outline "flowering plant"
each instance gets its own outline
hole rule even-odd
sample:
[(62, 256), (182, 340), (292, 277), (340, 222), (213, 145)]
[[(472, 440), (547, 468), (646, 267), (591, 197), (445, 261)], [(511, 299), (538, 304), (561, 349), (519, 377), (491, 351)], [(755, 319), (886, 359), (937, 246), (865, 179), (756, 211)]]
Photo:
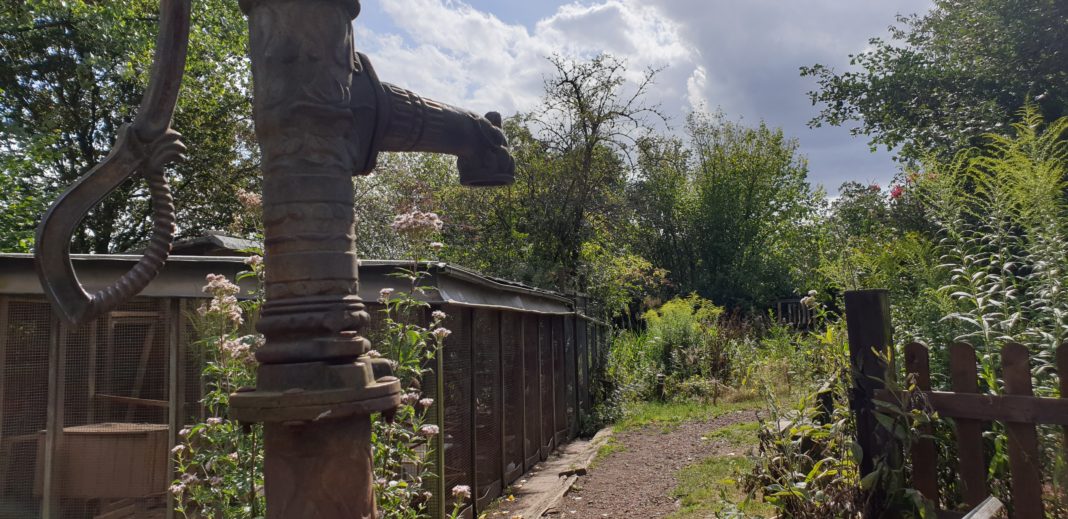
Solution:
[(429, 412), (433, 409), (441, 417), (442, 404), (423, 394), (423, 378), (451, 331), (442, 326), (447, 316), (442, 310), (430, 312), (428, 325), (421, 325), (430, 305), (415, 296), (431, 289), (418, 284), (427, 272), (419, 267), (421, 255), (439, 250), (442, 244), (433, 240), (443, 225), (436, 214), (415, 210), (395, 218), (393, 229), (410, 242), (412, 252), (411, 267), (399, 269), (395, 276), (409, 284), (407, 292), (388, 288), (380, 290), (379, 301), (383, 306), (381, 331), (374, 342), (382, 351), (373, 350), (369, 355), (383, 355), (391, 359), (395, 376), (400, 380), (403, 392), (400, 406), (390, 420), (376, 420), (373, 426), (372, 443), (375, 471), (374, 489), (380, 516), (393, 518), (412, 519), (430, 517), (428, 506), (433, 496), (429, 486), (437, 440), (441, 432), (438, 426), (428, 422)]
[[(186, 517), (203, 517), (250, 518), (260, 516), (263, 509), (262, 480), (263, 453), (260, 426), (245, 426), (226, 418), (230, 394), (240, 388), (255, 386), (255, 350), (264, 343), (260, 334), (242, 334), (242, 330), (248, 329), (245, 316), (257, 316), (263, 290), (252, 291), (250, 300), (238, 301), (240, 287), (222, 275), (208, 274), (203, 291), (211, 296), (210, 301), (201, 305), (192, 318), (200, 340), (195, 343), (204, 361), (203, 374), (205, 392), (200, 402), (204, 417), (201, 422), (184, 428), (179, 432), (180, 442), (172, 450), (177, 478), (169, 488), (175, 499), (177, 512)], [(257, 255), (245, 260), (250, 270), (239, 275), (237, 281), (253, 277), (263, 284), (263, 259)]]

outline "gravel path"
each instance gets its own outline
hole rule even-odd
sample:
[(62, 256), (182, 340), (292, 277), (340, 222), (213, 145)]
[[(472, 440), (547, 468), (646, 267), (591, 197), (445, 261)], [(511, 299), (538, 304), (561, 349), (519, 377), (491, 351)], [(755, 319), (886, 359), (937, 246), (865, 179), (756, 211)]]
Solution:
[(584, 519), (596, 519), (605, 517), (640, 519), (664, 517), (677, 509), (678, 505), (670, 495), (677, 484), (675, 475), (684, 467), (717, 453), (717, 443), (700, 440), (702, 436), (717, 428), (757, 419), (754, 410), (727, 414), (711, 420), (685, 423), (668, 432), (659, 426), (650, 426), (614, 434), (615, 442), (626, 447), (595, 463), (588, 474), (579, 478), (569, 494), (563, 498), (557, 509), (551, 510), (545, 517)]

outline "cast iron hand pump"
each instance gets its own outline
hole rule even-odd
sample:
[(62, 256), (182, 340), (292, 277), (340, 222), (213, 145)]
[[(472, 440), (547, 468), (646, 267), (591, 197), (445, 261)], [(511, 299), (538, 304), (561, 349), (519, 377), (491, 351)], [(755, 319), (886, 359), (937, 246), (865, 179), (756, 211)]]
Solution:
[[(369, 174), (380, 151), (425, 151), (457, 155), (461, 183), (477, 187), (512, 183), (515, 169), (496, 112), (482, 116), (423, 98), (407, 90), (379, 81), (367, 57), (354, 50), (352, 22), (360, 11), (359, 0), (239, 0), (249, 20), (256, 132), (262, 152), (266, 285), (266, 299), (258, 325), (267, 342), (255, 355), (260, 363), (256, 389), (236, 394), (231, 398), (231, 416), (243, 421), (264, 423), (266, 488), (269, 518), (373, 518), (375, 514), (371, 484), (370, 413), (397, 407), (400, 389), (386, 362), (368, 359), (369, 344), (358, 332), (370, 319), (357, 293), (352, 174)], [(134, 121), (122, 129), (110, 155), (71, 186), (47, 212), (38, 230), (36, 249), (38, 271), (47, 296), (66, 324), (78, 324), (108, 311), (140, 292), (157, 274), (168, 254), (175, 231), (174, 207), (163, 171), (168, 164), (181, 159), (184, 148), (170, 126), (184, 66), (190, 19), (190, 0), (162, 0), (159, 37), (149, 86)], [(138, 173), (149, 183), (153, 213), (153, 235), (145, 254), (131, 270), (111, 286), (90, 295), (79, 282), (68, 258), (71, 234), (86, 214), (110, 192)]]

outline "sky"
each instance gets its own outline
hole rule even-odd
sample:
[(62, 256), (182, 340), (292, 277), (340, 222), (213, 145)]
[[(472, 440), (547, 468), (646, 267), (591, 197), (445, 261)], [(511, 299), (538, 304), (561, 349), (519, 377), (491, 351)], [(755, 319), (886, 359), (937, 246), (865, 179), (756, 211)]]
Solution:
[(355, 22), (357, 48), (368, 55), (381, 79), (410, 89), (422, 95), (481, 113), (492, 110), (507, 115), (536, 108), (553, 67), (545, 57), (554, 54), (584, 59), (604, 51), (626, 61), (632, 81), (638, 81), (647, 67), (662, 68), (647, 101), (658, 104), (668, 116), (672, 131), (680, 131), (686, 113), (693, 109), (721, 110), (728, 119), (755, 126), (762, 120), (800, 141), (800, 152), (809, 159), (810, 180), (834, 195), (841, 183), (850, 180), (887, 186), (898, 168), (887, 151), (871, 152), (866, 136), (852, 137), (846, 127), (808, 128), (807, 122), (819, 112), (806, 95), (817, 86), (812, 78), (800, 78), (799, 67), (819, 63), (842, 71), (848, 69), (848, 56), (865, 50), (872, 36), (886, 37), (896, 14), (921, 13), (929, 9), (932, 0), (592, 0), (573, 2), (548, 0), (362, 0), (362, 12)]

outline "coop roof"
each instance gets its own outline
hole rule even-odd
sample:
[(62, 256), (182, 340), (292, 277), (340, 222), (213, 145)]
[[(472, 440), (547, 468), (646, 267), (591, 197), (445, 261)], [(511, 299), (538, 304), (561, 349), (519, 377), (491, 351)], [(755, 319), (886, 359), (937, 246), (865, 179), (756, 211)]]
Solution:
[[(574, 301), (558, 293), (532, 287), (516, 282), (487, 276), (460, 266), (439, 262), (421, 262), (420, 267), (428, 272), (428, 276), (418, 284), (436, 288), (418, 296), (430, 303), (506, 309), (549, 314), (571, 314), (574, 310)], [(140, 295), (147, 297), (205, 297), (201, 290), (206, 274), (223, 274), (232, 279), (247, 268), (242, 257), (228, 256), (171, 256), (160, 274)], [(140, 259), (137, 255), (109, 254), (75, 254), (70, 257), (82, 284), (90, 291), (98, 290), (117, 279)], [(31, 254), (0, 253), (0, 294), (42, 295)], [(412, 266), (410, 262), (394, 260), (363, 260), (360, 264), (360, 297), (369, 303), (377, 300), (381, 289), (389, 287), (404, 292), (407, 281), (392, 276), (399, 268)], [(252, 286), (247, 279), (243, 284), (243, 293), (248, 293)]]

